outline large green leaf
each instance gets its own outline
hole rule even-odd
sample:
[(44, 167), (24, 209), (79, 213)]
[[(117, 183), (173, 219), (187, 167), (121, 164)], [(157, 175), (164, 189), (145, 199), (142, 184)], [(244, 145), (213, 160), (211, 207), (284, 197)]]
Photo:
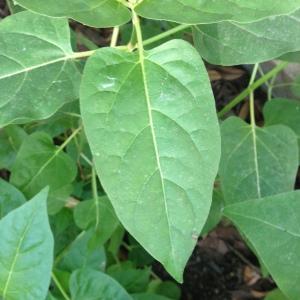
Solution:
[(47, 118), (60, 108), (65, 103), (73, 100), (78, 97), (78, 87), (80, 80), (80, 74), (73, 61), (74, 56), (70, 44), (70, 35), (67, 20), (50, 18), (27, 12), (22, 12), (5, 18), (0, 24), (0, 87), (1, 91), (0, 100), (0, 127), (10, 123), (23, 123), (39, 119)]
[(250, 199), (255, 199), (291, 190), (293, 190), (298, 166), (298, 152), (297, 137), (291, 129), (283, 125), (279, 125), (262, 128), (250, 125), (238, 118), (233, 117), (226, 120), (221, 126), (222, 144), (222, 155), (220, 167), (220, 176), (225, 202), (229, 204)]
[(122, 286), (117, 282), (113, 279), (107, 275), (101, 272), (89, 269), (81, 269), (72, 273), (70, 281), (70, 287), (72, 298), (72, 300), (92, 299), (97, 300), (106, 300), (110, 299), (117, 300), (132, 300), (132, 299)]
[[(50, 195), (54, 194), (54, 199), (50, 198), (48, 202), (56, 200), (61, 202), (61, 200), (58, 196), (57, 191), (59, 190), (65, 194), (65, 190), (64, 187), (71, 183), (75, 178), (77, 170), (75, 162), (65, 153), (62, 151), (58, 151), (57, 147), (53, 145), (51, 137), (42, 132), (36, 132), (26, 138), (23, 143), (17, 155), (15, 163), (12, 168), (11, 179), (10, 178), (11, 183), (20, 189), (27, 197), (31, 197), (41, 189), (46, 186), (50, 186)], [(49, 206), (56, 210), (57, 208), (57, 204), (49, 203)]]
[(169, 272), (178, 280), (182, 280), (182, 273), (187, 260), (191, 253), (208, 215), (211, 202), (213, 184), (218, 166), (220, 151), (220, 138), (213, 97), (205, 68), (195, 49), (185, 41), (173, 40), (140, 56), (116, 49), (100, 49), (89, 59), (86, 66), (81, 91), (81, 111), (86, 132), (100, 179), (114, 207), (118, 217), (126, 228), (152, 256), (161, 261)]
[(180, 23), (195, 24), (215, 23), (226, 20), (242, 22), (249, 22), (267, 17), (290, 13), (300, 7), (300, 0), (289, 0), (285, 1), (277, 0), (250, 0), (210, 0), (206, 1), (200, 0), (166, 0), (162, 1), (154, 0), (143, 0), (137, 5), (136, 10), (138, 14), (146, 18), (172, 21)]
[(49, 288), (53, 258), (53, 239), (48, 220), (46, 206), (47, 190), (44, 190), (31, 200), (22, 206), (11, 212), (0, 221), (0, 295), (6, 300), (30, 300), (45, 299)]
[(11, 211), (17, 208), (26, 202), (26, 199), (22, 193), (12, 185), (5, 181), (0, 178), (0, 219), (2, 218)]
[(293, 14), (267, 18), (259, 21), (243, 24), (229, 21), (206, 25), (199, 25), (194, 27), (194, 38), (196, 47), (204, 58), (211, 63), (221, 65), (226, 65), (249, 64), (270, 60), (289, 52), (300, 50), (300, 37), (298, 33), (300, 30), (300, 9), (292, 13)]
[(265, 124), (268, 126), (272, 125), (281, 124), (285, 125), (291, 128), (296, 133), (298, 137), (299, 153), (299, 160), (300, 158), (300, 101), (293, 101), (286, 99), (274, 99), (267, 102), (263, 109), (265, 120)]
[(30, 10), (46, 15), (56, 17), (68, 17), (85, 24), (89, 26), (92, 26), (100, 28), (105, 27), (111, 27), (123, 24), (130, 20), (130, 12), (126, 7), (117, 0), (63, 0), (65, 1), (53, 0), (42, 1), (38, 0), (16, 0), (17, 3)]
[(224, 214), (234, 222), (234, 223), (248, 239), (282, 291), (292, 300), (299, 300), (300, 288), (299, 284), (300, 280), (300, 191), (294, 191), (288, 193), (276, 195), (261, 199), (248, 201), (229, 206), (225, 208)]

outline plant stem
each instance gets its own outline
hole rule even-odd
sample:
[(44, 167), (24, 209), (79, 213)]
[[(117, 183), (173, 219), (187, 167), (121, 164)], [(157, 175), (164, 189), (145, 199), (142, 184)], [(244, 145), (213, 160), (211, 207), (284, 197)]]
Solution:
[(190, 25), (184, 24), (175, 27), (162, 33), (150, 38), (145, 40), (143, 43), (144, 46), (146, 46), (156, 42), (167, 37), (176, 33), (184, 30), (192, 26)]
[[(175, 27), (162, 33), (148, 39), (142, 42), (143, 46), (147, 46), (158, 41), (167, 37), (190, 27), (192, 26), (190, 25), (183, 24)], [(94, 54), (96, 50), (91, 50), (89, 51), (77, 52), (73, 54), (71, 58), (75, 59), (79, 59), (88, 57)], [(122, 49), (126, 49), (133, 50), (137, 48), (136, 43), (131, 42), (129, 43), (129, 47), (123, 46), (118, 46), (115, 48)]]
[[(251, 90), (249, 99), (250, 103), (250, 115), (251, 125), (254, 126), (256, 125), (255, 118), (255, 107), (254, 94), (254, 90)], [(251, 78), (249, 84), (250, 87), (254, 82), (258, 71), (259, 66), (258, 62), (256, 65), (255, 63), (252, 73)]]
[(114, 27), (111, 39), (110, 46), (111, 47), (115, 47), (117, 46), (118, 38), (120, 30), (119, 26), (115, 26), (117, 27)]
[(96, 220), (95, 229), (97, 229), (99, 224), (99, 200), (97, 188), (97, 177), (95, 169), (95, 165), (93, 163), (92, 172), (92, 185), (93, 197), (95, 202), (96, 212)]
[(55, 275), (54, 272), (51, 272), (51, 276), (55, 284), (65, 299), (66, 300), (71, 300), (71, 299), (67, 294), (65, 290), (63, 288), (58, 279)]
[(283, 62), (279, 64), (273, 69), (247, 87), (246, 89), (231, 101), (218, 113), (218, 117), (222, 117), (234, 107), (246, 98), (250, 93), (258, 88), (270, 79), (275, 76), (283, 70), (289, 63), (290, 62)]

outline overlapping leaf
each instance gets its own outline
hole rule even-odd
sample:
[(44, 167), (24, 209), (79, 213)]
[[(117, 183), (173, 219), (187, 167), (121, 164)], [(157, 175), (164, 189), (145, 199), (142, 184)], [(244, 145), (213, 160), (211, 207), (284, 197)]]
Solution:
[(121, 285), (112, 278), (105, 274), (101, 272), (90, 269), (81, 269), (72, 273), (70, 281), (70, 287), (72, 298), (72, 300), (92, 299), (103, 300), (109, 299), (120, 300), (132, 300), (130, 296)]
[(186, 42), (174, 40), (145, 53), (144, 57), (114, 49), (102, 49), (89, 59), (86, 66), (81, 91), (81, 110), (85, 128), (101, 181), (114, 207), (118, 217), (126, 228), (143, 246), (152, 255), (163, 263), (167, 269), (177, 280), (181, 280), (184, 267), (209, 213), (212, 193), (212, 188), (218, 165), (220, 152), (220, 143), (219, 132), (212, 93), (206, 71), (202, 62), (196, 51)]
[(162, 1), (154, 0), (143, 0), (137, 5), (136, 9), (137, 13), (146, 18), (172, 21), (180, 23), (195, 24), (200, 24), (213, 23), (228, 20), (242, 22), (250, 22), (267, 17), (272, 16), (287, 14), (299, 8), (300, 8), (300, 0), (289, 0), (285, 1), (277, 0), (251, 0), (215, 0), (211, 1), (195, 0), (166, 0)]
[(298, 300), (300, 292), (299, 280), (300, 280), (300, 191), (294, 191), (287, 193), (281, 194), (261, 199), (248, 201), (229, 206), (225, 208), (224, 214), (233, 221), (250, 242), (278, 285), (281, 290), (287, 295), (289, 300)]
[(227, 21), (214, 24), (194, 26), (194, 36), (195, 44), (202, 57), (211, 63), (221, 65), (226, 65), (249, 64), (270, 60), (289, 52), (300, 50), (300, 37), (298, 33), (300, 30), (300, 9), (288, 15), (267, 18), (259, 21), (241, 24), (241, 23)]
[(264, 111), (265, 123), (267, 126), (281, 124), (285, 125), (291, 128), (296, 134), (298, 138), (299, 152), (299, 161), (300, 159), (300, 101), (293, 101), (285, 99), (274, 99), (266, 103), (264, 107)]
[(271, 126), (263, 128), (249, 125), (240, 119), (233, 117), (228, 119), (223, 123), (221, 128), (222, 140), (222, 155), (220, 167), (220, 177), (225, 203), (230, 204), (251, 199), (255, 199), (292, 190), (293, 190), (298, 166), (298, 150), (297, 137), (291, 129), (282, 125)]
[(49, 288), (53, 257), (53, 237), (49, 225), (46, 207), (47, 191), (45, 189), (27, 203), (6, 215), (0, 222), (0, 296), (6, 300), (28, 300), (45, 299)]
[[(61, 194), (68, 196), (66, 191), (67, 187), (75, 178), (77, 171), (75, 162), (65, 153), (61, 151), (59, 152), (56, 146), (54, 146), (51, 137), (42, 132), (36, 132), (25, 139), (19, 151), (14, 165), (13, 165), (11, 177), (11, 183), (17, 187), (28, 197), (32, 197), (38, 191), (46, 186), (50, 186), (50, 195), (55, 197), (49, 199), (49, 207), (51, 213), (56, 212), (65, 204), (59, 197)], [(56, 203), (51, 203), (57, 199)]]
[(10, 123), (23, 123), (48, 117), (56, 111), (65, 103), (73, 100), (78, 97), (78, 86), (80, 82), (80, 75), (73, 61), (73, 53), (70, 44), (70, 34), (67, 20), (50, 18), (27, 12), (22, 12), (5, 18), (0, 24), (0, 87), (1, 91), (0, 100), (0, 127)]
[(56, 0), (49, 0), (45, 1), (35, 0), (17, 0), (16, 2), (27, 9), (46, 15), (56, 17), (68, 17), (87, 25), (101, 28), (104, 27), (111, 27), (123, 24), (130, 20), (130, 12), (120, 1), (114, 0), (66, 0), (62, 1)]

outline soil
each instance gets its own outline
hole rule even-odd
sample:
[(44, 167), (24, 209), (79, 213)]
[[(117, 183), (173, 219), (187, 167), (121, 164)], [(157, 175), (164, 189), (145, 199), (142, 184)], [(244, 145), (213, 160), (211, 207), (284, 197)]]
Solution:
[[(187, 265), (184, 275), (184, 283), (181, 287), (182, 291), (182, 300), (252, 300), (263, 299), (267, 292), (275, 288), (275, 285), (271, 278), (263, 278), (260, 271), (258, 262), (255, 256), (249, 249), (235, 228), (223, 220), (220, 225), (207, 236), (199, 240), (195, 249)], [(210, 76), (218, 110), (222, 109), (231, 100), (247, 87), (249, 80), (249, 74), (242, 66), (232, 67), (220, 67), (207, 64), (207, 68)], [(100, 46), (108, 45), (110, 40), (111, 29), (97, 30), (72, 22), (71, 26), (77, 33), (79, 32), (90, 38), (94, 43)], [(263, 120), (261, 112), (266, 96), (263, 90), (258, 90), (255, 95), (256, 103), (256, 114), (258, 124), (263, 124)], [(249, 110), (247, 102), (243, 102), (236, 107), (228, 114), (234, 114), (239, 116), (247, 121), (249, 116)], [(171, 279), (158, 262), (153, 265), (154, 273), (163, 279)], [(0, 0), (0, 18), (4, 18), (9, 13), (4, 0)], [(0, 170), (0, 177), (7, 179), (9, 175), (5, 170)], [(300, 175), (298, 177), (296, 186), (300, 188)], [(78, 44), (78, 48), (84, 50), (84, 46)]]

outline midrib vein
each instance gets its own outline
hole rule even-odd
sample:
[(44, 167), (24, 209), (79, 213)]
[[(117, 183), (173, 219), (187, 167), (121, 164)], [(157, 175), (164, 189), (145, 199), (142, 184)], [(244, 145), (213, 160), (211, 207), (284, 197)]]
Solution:
[(257, 192), (258, 198), (261, 198), (260, 178), (259, 169), (258, 159), (257, 148), (257, 139), (256, 135), (255, 124), (251, 124), (251, 128), (253, 144), (254, 160), (255, 172), (256, 176), (256, 180)]
[[(169, 214), (168, 209), (166, 201), (167, 201), (166, 195), (163, 178), (163, 173), (160, 161), (158, 147), (156, 140), (156, 135), (153, 122), (152, 110), (150, 97), (149, 92), (149, 88), (147, 82), (147, 78), (145, 64), (145, 60), (143, 51), (139, 51), (139, 61), (141, 66), (145, 95), (146, 99), (147, 107), (149, 122), (155, 153), (157, 165), (160, 176), (163, 195), (164, 200), (164, 204), (169, 230), (171, 227), (170, 228)], [(175, 259), (173, 246), (170, 232), (169, 234), (169, 239), (171, 251), (173, 259)]]
[(0, 80), (11, 77), (21, 74), (30, 72), (30, 71), (50, 65), (55, 63), (64, 61), (75, 58), (77, 56), (72, 55), (68, 55), (54, 60), (48, 61), (44, 63), (38, 64), (30, 67), (24, 68), (18, 71), (17, 71), (7, 74), (0, 76)]

